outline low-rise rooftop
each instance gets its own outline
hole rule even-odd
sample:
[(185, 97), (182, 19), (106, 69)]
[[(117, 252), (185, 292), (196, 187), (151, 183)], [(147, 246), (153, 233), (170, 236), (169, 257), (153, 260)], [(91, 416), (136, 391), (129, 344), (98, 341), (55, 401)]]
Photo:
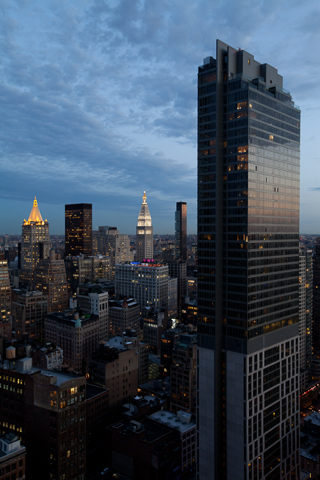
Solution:
[(184, 411), (180, 411), (176, 414), (165, 410), (160, 411), (153, 414), (147, 417), (161, 424), (174, 429), (180, 431), (180, 433), (185, 433), (188, 431), (196, 428), (196, 423), (192, 421), (192, 415), (189, 413)]

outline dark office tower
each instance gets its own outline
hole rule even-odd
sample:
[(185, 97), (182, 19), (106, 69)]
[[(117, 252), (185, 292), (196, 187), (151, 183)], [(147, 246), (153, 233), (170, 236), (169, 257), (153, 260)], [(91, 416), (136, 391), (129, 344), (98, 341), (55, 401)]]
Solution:
[(187, 202), (176, 202), (175, 223), (175, 241), (176, 259), (180, 259), (186, 262), (187, 258)]
[(86, 255), (92, 255), (92, 204), (74, 204), (70, 205), (65, 205), (65, 256), (76, 256), (81, 254)]
[(218, 40), (216, 58), (208, 57), (199, 69), (198, 82), (198, 330), (198, 471), (200, 480), (299, 479), (299, 182), (300, 112), (295, 106), (290, 95), (283, 90), (281, 77), (272, 66), (258, 63), (247, 51), (234, 49)]
[(136, 261), (142, 262), (144, 260), (153, 259), (153, 232), (152, 221), (150, 213), (147, 202), (146, 192), (144, 192), (143, 199), (138, 219), (136, 230)]

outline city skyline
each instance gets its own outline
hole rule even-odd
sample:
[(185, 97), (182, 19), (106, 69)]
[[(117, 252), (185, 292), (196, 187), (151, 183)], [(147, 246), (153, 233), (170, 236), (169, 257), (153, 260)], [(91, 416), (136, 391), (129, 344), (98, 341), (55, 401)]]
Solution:
[(229, 2), (228, 10), (220, 3), (213, 5), (208, 0), (196, 2), (178, 0), (173, 4), (115, 0), (108, 2), (61, 1), (2, 2), (0, 24), (3, 66), (0, 78), (3, 111), (0, 138), (2, 150), (1, 165), (2, 178), (0, 222), (0, 234), (19, 234), (23, 220), (30, 212), (30, 203), (36, 195), (44, 215), (50, 223), (51, 234), (64, 234), (64, 205), (71, 203), (93, 203), (93, 229), (101, 225), (116, 225), (122, 233), (134, 234), (141, 193), (146, 190), (155, 233), (174, 233), (174, 209), (177, 201), (188, 202), (188, 233), (196, 233), (196, 87), (195, 74), (200, 63), (214, 48), (216, 38), (222, 38), (230, 44), (248, 51), (254, 51), (257, 58), (275, 65), (285, 80), (284, 88), (292, 93), (302, 112), (301, 161), (301, 233), (317, 233), (320, 222), (320, 214), (316, 209), (319, 199), (318, 153), (316, 147), (318, 124), (317, 114), (319, 99), (317, 93), (319, 65), (314, 59), (314, 49), (319, 43), (319, 8), (316, 0), (310, 0), (305, 6), (294, 0), (288, 9), (287, 2)]

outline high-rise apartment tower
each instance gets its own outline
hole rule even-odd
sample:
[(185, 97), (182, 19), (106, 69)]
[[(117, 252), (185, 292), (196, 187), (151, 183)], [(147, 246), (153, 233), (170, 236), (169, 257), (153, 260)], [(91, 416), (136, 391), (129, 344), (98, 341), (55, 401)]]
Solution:
[(136, 230), (136, 261), (142, 262), (147, 259), (153, 259), (153, 232), (152, 221), (150, 213), (147, 202), (146, 192), (144, 192), (143, 199), (138, 219)]
[(69, 205), (65, 205), (65, 256), (76, 256), (81, 254), (86, 255), (92, 255), (92, 204), (73, 204)]
[(201, 480), (299, 479), (299, 180), (300, 112), (295, 106), (289, 93), (283, 91), (283, 79), (271, 65), (258, 63), (249, 52), (235, 49), (218, 40), (216, 58), (207, 57), (198, 72), (198, 304), (199, 312), (198, 333), (198, 475)]
[(176, 202), (175, 221), (175, 241), (176, 259), (180, 259), (186, 262), (187, 258), (187, 202)]

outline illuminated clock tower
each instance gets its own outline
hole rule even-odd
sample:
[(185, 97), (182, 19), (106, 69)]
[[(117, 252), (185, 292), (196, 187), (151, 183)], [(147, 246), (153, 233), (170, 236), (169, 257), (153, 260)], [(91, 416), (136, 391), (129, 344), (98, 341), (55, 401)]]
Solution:
[(146, 259), (153, 259), (153, 232), (152, 221), (147, 202), (146, 192), (144, 191), (143, 199), (136, 229), (136, 261), (141, 262)]

